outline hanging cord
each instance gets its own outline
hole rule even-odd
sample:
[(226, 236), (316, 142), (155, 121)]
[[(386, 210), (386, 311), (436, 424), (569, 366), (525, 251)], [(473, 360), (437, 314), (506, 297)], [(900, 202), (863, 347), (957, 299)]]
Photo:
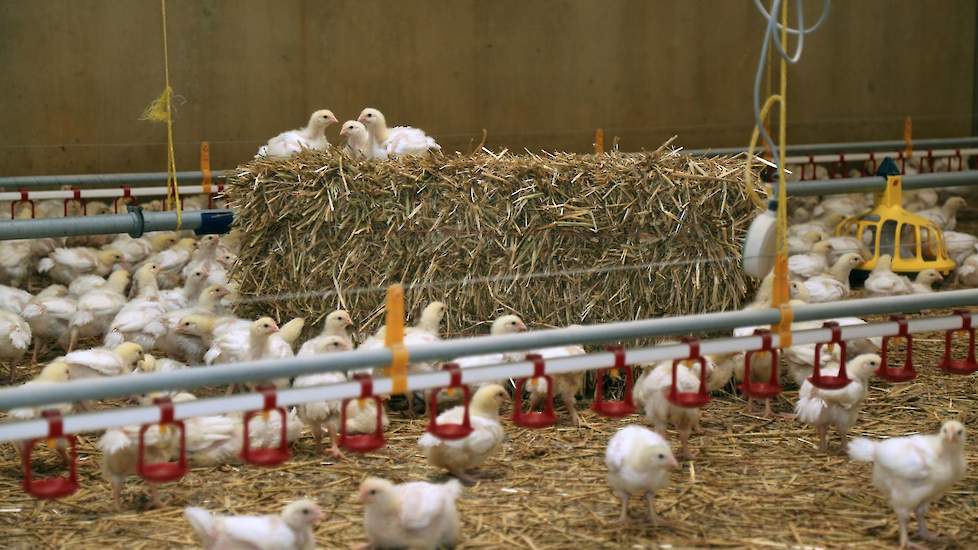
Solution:
[[(767, 21), (767, 25), (756, 71), (753, 92), (753, 104), (755, 124), (748, 150), (745, 181), (748, 190), (754, 189), (751, 181), (754, 152), (758, 138), (762, 139), (777, 165), (778, 175), (777, 181), (776, 250), (774, 269), (774, 280), (771, 306), (781, 311), (779, 323), (772, 328), (779, 334), (779, 347), (791, 346), (791, 326), (793, 315), (790, 304), (789, 278), (787, 256), (787, 197), (784, 167), (785, 157), (787, 117), (786, 93), (787, 89), (787, 63), (797, 63), (803, 52), (805, 35), (816, 30), (827, 18), (830, 8), (830, 0), (823, 0), (822, 17), (810, 28), (804, 28), (803, 0), (796, 0), (798, 29), (788, 27), (787, 6), (788, 0), (772, 0), (770, 11), (765, 10), (760, 0), (754, 0), (755, 5)], [(780, 80), (779, 93), (770, 95), (761, 106), (761, 88), (772, 37), (780, 58)], [(765, 125), (770, 110), (776, 102), (779, 106), (778, 143), (774, 143)], [(798, 38), (794, 53), (789, 55), (785, 49), (788, 34), (796, 34)], [(779, 9), (782, 20), (778, 24)]]
[(180, 230), (182, 219), (182, 207), (176, 173), (172, 116), (173, 89), (170, 85), (167, 32), (166, 0), (161, 0), (162, 33), (163, 39), (164, 74), (165, 86), (163, 91), (144, 111), (140, 119), (155, 122), (161, 122), (166, 124), (167, 134), (167, 186), (168, 190), (167, 201), (167, 209), (176, 211), (176, 229)]

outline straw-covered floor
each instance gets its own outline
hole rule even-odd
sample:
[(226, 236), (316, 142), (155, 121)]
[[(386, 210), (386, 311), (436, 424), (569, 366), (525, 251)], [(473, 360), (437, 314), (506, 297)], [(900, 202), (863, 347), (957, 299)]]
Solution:
[(469, 155), (408, 157), (385, 163), (355, 161), (337, 150), (305, 152), (287, 159), (259, 159), (236, 168), (224, 191), (244, 236), (236, 274), (245, 303), (237, 311), (242, 315), (273, 312), (277, 319), (305, 316), (310, 330), (339, 305), (371, 321), (381, 314), (384, 293), (362, 291), (401, 282), (412, 285), (408, 310), (417, 310), (434, 298), (451, 304), (446, 325), (455, 332), (472, 333), (475, 326), (504, 313), (519, 312), (529, 323), (555, 326), (739, 308), (751, 284), (739, 266), (740, 244), (756, 209), (745, 193), (743, 158), (695, 158), (673, 152), (668, 143), (651, 152), (600, 154), (480, 152)]
[[(672, 475), (672, 485), (658, 494), (657, 510), (671, 525), (654, 527), (645, 522), (643, 501), (633, 499), (629, 525), (617, 524), (618, 503), (605, 485), (604, 446), (617, 427), (640, 419), (610, 420), (585, 412), (581, 429), (569, 427), (565, 413), (558, 428), (530, 432), (504, 422), (509, 438), (502, 451), (481, 469), (482, 482), (466, 490), (459, 504), (463, 524), (461, 548), (519, 548), (538, 549), (589, 548), (793, 548), (895, 548), (897, 520), (870, 483), (871, 465), (852, 463), (839, 453), (834, 439), (830, 455), (817, 453), (815, 430), (786, 419), (769, 420), (744, 412), (744, 401), (722, 392), (705, 409), (702, 432), (691, 439), (697, 456)], [(295, 459), (278, 468), (239, 467), (197, 468), (178, 483), (163, 486), (162, 493), (169, 503), (161, 510), (148, 510), (145, 486), (133, 477), (124, 492), (125, 512), (113, 512), (109, 485), (99, 477), (91, 433), (81, 437), (81, 491), (57, 502), (37, 502), (21, 492), (19, 464), (9, 444), (0, 451), (0, 525), (4, 548), (183, 548), (195, 542), (180, 510), (189, 504), (232, 513), (274, 513), (286, 502), (304, 495), (317, 499), (328, 514), (317, 530), (318, 545), (324, 548), (347, 548), (363, 539), (360, 508), (353, 495), (362, 477), (375, 474), (395, 480), (440, 479), (439, 473), (427, 466), (415, 443), (424, 428), (424, 420), (407, 421), (395, 413), (388, 433), (389, 445), (380, 452), (337, 463), (315, 453), (308, 435), (294, 445)], [(978, 376), (963, 377), (941, 374), (934, 367), (943, 350), (941, 335), (923, 335), (915, 341), (920, 377), (912, 383), (895, 386), (875, 381), (855, 433), (882, 436), (937, 430), (941, 419), (957, 416), (973, 428), (978, 417)], [(969, 451), (970, 476), (929, 509), (929, 526), (954, 542), (932, 548), (978, 548), (978, 455), (973, 431)], [(790, 390), (777, 403), (776, 410), (788, 412), (797, 395)], [(55, 460), (48, 460), (42, 471), (54, 472)]]

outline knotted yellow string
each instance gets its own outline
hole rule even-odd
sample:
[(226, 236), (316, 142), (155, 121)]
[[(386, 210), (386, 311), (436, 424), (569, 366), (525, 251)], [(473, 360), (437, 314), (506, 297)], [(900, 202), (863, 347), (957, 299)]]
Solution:
[(177, 218), (176, 229), (180, 229), (182, 220), (182, 209), (176, 172), (175, 158), (172, 122), (172, 108), (173, 90), (170, 84), (166, 16), (166, 0), (161, 0), (164, 67), (165, 87), (161, 94), (147, 106), (140, 118), (147, 121), (165, 123), (167, 130), (167, 186), (168, 190), (167, 199), (167, 209), (175, 209)]

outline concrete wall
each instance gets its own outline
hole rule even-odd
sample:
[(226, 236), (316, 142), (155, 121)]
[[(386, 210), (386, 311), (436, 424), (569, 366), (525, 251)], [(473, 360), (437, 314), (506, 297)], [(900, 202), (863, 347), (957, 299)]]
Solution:
[[(450, 150), (468, 150), (487, 128), (491, 147), (589, 151), (595, 127), (604, 127), (609, 138), (620, 136), (622, 149), (653, 148), (675, 133), (686, 147), (746, 144), (751, 126), (750, 89), (762, 32), (761, 20), (749, 0), (401, 0), (168, 0), (171, 80), (183, 100), (175, 120), (179, 168), (196, 169), (199, 140), (211, 140), (214, 168), (232, 166), (250, 157), (258, 145), (279, 131), (302, 125), (313, 108), (332, 108), (342, 120), (355, 117), (363, 106), (381, 107), (390, 122), (422, 126)], [(155, 0), (0, 0), (0, 63), (5, 80), (0, 89), (0, 175), (164, 170), (164, 128), (137, 120), (143, 108), (163, 87), (159, 2)], [(836, 0), (828, 24), (806, 41), (803, 61), (791, 70), (789, 85), (789, 140), (796, 142), (901, 138), (903, 116), (912, 114), (917, 137), (960, 136), (972, 131), (976, 1)], [(812, 0), (807, 13), (812, 22), (820, 6)], [(329, 139), (337, 141), (338, 127), (332, 127)]]

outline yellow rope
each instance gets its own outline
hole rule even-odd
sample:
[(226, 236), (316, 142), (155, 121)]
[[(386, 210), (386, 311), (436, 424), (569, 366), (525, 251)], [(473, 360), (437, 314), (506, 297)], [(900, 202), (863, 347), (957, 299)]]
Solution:
[(140, 119), (155, 122), (161, 122), (166, 124), (167, 132), (167, 186), (168, 190), (167, 201), (167, 208), (176, 210), (177, 223), (175, 228), (180, 229), (182, 220), (182, 209), (176, 172), (173, 132), (172, 113), (172, 105), (173, 91), (170, 84), (166, 16), (166, 0), (161, 0), (161, 5), (165, 85), (164, 89), (160, 95), (150, 103), (144, 111)]

